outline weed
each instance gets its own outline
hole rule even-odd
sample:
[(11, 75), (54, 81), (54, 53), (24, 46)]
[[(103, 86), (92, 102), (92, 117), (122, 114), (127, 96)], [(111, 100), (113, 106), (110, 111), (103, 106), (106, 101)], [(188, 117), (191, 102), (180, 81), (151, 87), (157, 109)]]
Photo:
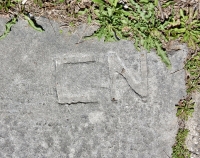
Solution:
[(8, 12), (8, 11), (10, 8), (15, 6), (15, 3), (13, 1), (9, 0), (0, 0), (0, 11), (3, 11)]
[(199, 92), (200, 92), (200, 52), (198, 52), (192, 56), (187, 62), (185, 65), (185, 69), (186, 69), (188, 73), (187, 80), (187, 93), (191, 93), (195, 91), (195, 90)]
[[(11, 29), (12, 26), (15, 25), (18, 20), (18, 16), (15, 15), (11, 20), (7, 22), (5, 26), (6, 26), (6, 29), (4, 33), (0, 36), (0, 40), (4, 38), (10, 33)], [(37, 31), (41, 32), (45, 31), (44, 30), (41, 26), (37, 24), (34, 18), (30, 18), (28, 15), (24, 14), (21, 15), (23, 15), (25, 20), (27, 20), (28, 24), (34, 29)]]
[(189, 132), (189, 130), (187, 129), (179, 129), (176, 137), (176, 142), (172, 148), (173, 149), (172, 158), (190, 158), (190, 153), (185, 144), (185, 141), (187, 136)]
[(189, 13), (187, 15), (186, 12), (184, 10), (180, 9), (180, 18), (177, 19), (174, 17), (169, 20), (168, 28), (166, 31), (166, 37), (170, 40), (176, 39), (180, 39), (182, 42), (187, 43), (190, 48), (195, 49), (197, 48), (200, 43), (199, 38), (200, 40), (200, 21), (196, 19), (198, 14), (198, 10), (195, 10), (194, 12), (194, 8), (190, 7), (189, 9)]
[(192, 97), (187, 97), (186, 99), (179, 101), (179, 104), (175, 106), (177, 106), (177, 112), (176, 116), (183, 120), (188, 120), (188, 117), (191, 116), (192, 116), (192, 114), (194, 111), (194, 103), (191, 98)]
[(175, 2), (173, 0), (169, 0), (165, 2), (162, 6), (162, 8), (165, 8), (169, 6), (174, 4)]
[(37, 31), (42, 32), (45, 30), (39, 25), (37, 23), (33, 17), (31, 18), (29, 15), (28, 13), (28, 15), (24, 14), (23, 15), (25, 20), (27, 20), (29, 25), (34, 29)]
[(110, 0), (106, 1), (102, 0), (94, 0), (92, 1), (98, 5), (92, 10), (96, 16), (96, 20), (99, 24), (100, 27), (91, 37), (95, 36), (99, 38), (104, 38), (104, 41), (115, 41), (121, 39), (126, 39), (133, 40), (135, 45), (138, 50), (141, 46), (145, 48), (149, 51), (152, 49), (156, 49), (158, 54), (167, 66), (170, 66), (170, 62), (165, 52), (162, 48), (162, 42), (167, 40), (162, 33), (167, 25), (167, 23), (163, 24), (160, 20), (156, 18), (155, 13), (155, 4), (148, 0), (141, 0), (140, 2), (136, 2), (132, 0), (125, 5), (118, 3), (118, 0)]
[(0, 36), (0, 39), (2, 39), (6, 37), (11, 30), (11, 27), (16, 24), (17, 20), (17, 17), (16, 16), (14, 17), (9, 21), (7, 22), (5, 26), (6, 28), (5, 32)]

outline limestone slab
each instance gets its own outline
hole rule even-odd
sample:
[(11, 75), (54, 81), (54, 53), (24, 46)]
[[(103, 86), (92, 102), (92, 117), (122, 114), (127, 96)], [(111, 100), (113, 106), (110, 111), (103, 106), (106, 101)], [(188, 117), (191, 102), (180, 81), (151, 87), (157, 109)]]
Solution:
[[(0, 41), (0, 147), (0, 158), (12, 157), (29, 158), (103, 158), (168, 158), (171, 154), (178, 127), (177, 125), (176, 110), (175, 104), (186, 94), (185, 89), (185, 72), (182, 70), (184, 61), (188, 51), (186, 47), (182, 45), (182, 49), (169, 55), (172, 65), (171, 69), (167, 68), (153, 50), (149, 53), (143, 50), (139, 51), (135, 49), (132, 42), (123, 40), (113, 43), (104, 43), (95, 39), (80, 42), (80, 36), (84, 35), (85, 26), (76, 29), (78, 30), (70, 36), (67, 35), (67, 30), (63, 30), (63, 34), (59, 33), (59, 24), (52, 22), (54, 29), (52, 28), (47, 19), (40, 19), (40, 23), (46, 31), (38, 33), (27, 25), (26, 21), (20, 20), (13, 28), (10, 34), (4, 39)], [(5, 20), (1, 19), (0, 26), (2, 32)]]

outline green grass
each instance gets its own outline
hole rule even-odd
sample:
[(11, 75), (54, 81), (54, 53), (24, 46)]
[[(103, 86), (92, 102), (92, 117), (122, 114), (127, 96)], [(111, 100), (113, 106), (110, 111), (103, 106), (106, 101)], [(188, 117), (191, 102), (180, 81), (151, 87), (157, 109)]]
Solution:
[(174, 17), (170, 18), (169, 23), (169, 27), (166, 32), (166, 37), (171, 40), (176, 39), (180, 39), (183, 43), (187, 43), (190, 48), (195, 49), (198, 47), (199, 47), (200, 41), (200, 22), (198, 19), (197, 21), (198, 10), (192, 10), (195, 9), (191, 7), (190, 9), (189, 7), (189, 13), (187, 13), (181, 9), (180, 10), (180, 17), (181, 18), (177, 19)]
[(0, 40), (1, 39), (5, 38), (8, 34), (9, 32), (10, 34), (11, 28), (12, 26), (16, 24), (17, 20), (17, 19), (18, 18), (14, 17), (9, 21), (7, 22), (5, 26), (6, 28), (6, 29), (2, 35), (0, 36)]
[(188, 59), (186, 64), (185, 67), (185, 68), (188, 72), (189, 73), (187, 77), (187, 93), (191, 93), (195, 91), (196, 91), (200, 92), (200, 52), (197, 51), (196, 53), (192, 54), (192, 56)]
[(166, 53), (162, 47), (162, 40), (167, 41), (163, 33), (167, 26), (167, 23), (162, 23), (155, 15), (155, 4), (153, 1), (143, 0), (139, 2), (136, 2), (132, 0), (126, 4), (129, 7), (125, 9), (123, 4), (118, 3), (117, 4), (118, 0), (110, 0), (106, 1), (100, 0), (92, 0), (96, 5), (96, 7), (90, 10), (88, 15), (88, 10), (84, 12), (87, 12), (89, 21), (91, 21), (90, 15), (95, 14), (96, 16), (96, 21), (100, 27), (92, 36), (94, 37), (102, 38), (106, 41), (114, 41), (124, 39), (133, 40), (134, 44), (138, 50), (142, 47), (146, 48), (149, 51), (156, 48), (157, 53), (161, 58), (166, 65), (166, 66), (170, 67), (171, 65)]
[(187, 136), (189, 132), (189, 130), (185, 129), (179, 129), (176, 137), (176, 142), (172, 148), (173, 149), (172, 158), (190, 158), (190, 153), (185, 144), (185, 141)]
[(8, 12), (11, 7), (15, 7), (16, 3), (14, 1), (10, 0), (0, 0), (0, 11), (3, 11)]
[[(200, 92), (200, 52), (196, 51), (195, 52), (195, 53), (190, 56), (185, 65), (185, 70), (186, 70), (188, 75), (187, 76), (186, 80), (187, 92), (188, 96), (184, 99), (179, 101), (179, 104), (175, 106), (177, 106), (177, 116), (182, 122), (186, 122), (187, 121), (189, 117), (191, 117), (194, 110), (195, 103), (190, 96), (194, 91)], [(172, 158), (190, 158), (190, 152), (187, 148), (185, 144), (185, 140), (189, 132), (189, 130), (184, 128), (183, 129), (179, 129), (178, 134), (177, 132), (176, 142), (173, 147), (173, 149)]]
[(193, 102), (191, 98), (186, 98), (188, 99), (184, 99), (180, 101), (178, 105), (176, 105), (177, 107), (177, 111), (176, 116), (184, 121), (187, 121), (189, 117), (191, 117), (194, 111), (194, 107), (195, 103)]

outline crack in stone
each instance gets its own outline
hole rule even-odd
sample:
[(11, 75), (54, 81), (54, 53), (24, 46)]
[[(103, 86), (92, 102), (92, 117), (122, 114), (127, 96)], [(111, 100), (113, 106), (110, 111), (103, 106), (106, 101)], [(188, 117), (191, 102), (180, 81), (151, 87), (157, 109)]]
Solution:
[(78, 101), (78, 102), (64, 103), (58, 103), (61, 105), (67, 105), (65, 104), (70, 105), (76, 104), (74, 105), (79, 104), (97, 104), (99, 102), (84, 102)]
[(89, 61), (83, 62), (79, 61), (81, 62), (77, 62), (73, 63), (75, 62), (71, 62), (63, 63), (64, 64), (86, 64), (95, 63), (97, 61)]

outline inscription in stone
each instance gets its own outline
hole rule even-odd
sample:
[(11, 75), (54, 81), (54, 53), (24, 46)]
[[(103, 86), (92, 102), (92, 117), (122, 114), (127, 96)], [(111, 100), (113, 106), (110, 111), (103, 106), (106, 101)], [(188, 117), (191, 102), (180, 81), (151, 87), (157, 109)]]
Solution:
[(123, 62), (116, 53), (112, 52), (109, 52), (108, 56), (109, 70), (111, 81), (111, 97), (115, 99), (117, 99), (116, 94), (116, 77), (119, 75), (123, 76), (126, 81), (127, 81), (129, 85), (138, 95), (142, 97), (146, 97), (147, 95), (147, 72), (146, 57), (146, 53), (142, 52), (141, 54), (140, 61), (140, 73), (136, 72), (132, 72), (127, 68)]
[(96, 90), (98, 81), (99, 79), (99, 74), (95, 72), (98, 70), (98, 65), (95, 60), (96, 59), (92, 56), (82, 56), (76, 57), (73, 56), (64, 58), (61, 59), (56, 61), (56, 83), (58, 98), (58, 102), (61, 103), (69, 103), (69, 104), (73, 103), (82, 102), (97, 102)]
[[(98, 56), (90, 55), (84, 55), (82, 54), (78, 56), (67, 56), (56, 60), (56, 83), (58, 99), (59, 103), (63, 104), (68, 103), (66, 104), (79, 103), (77, 102), (83, 103), (87, 103), (98, 102), (98, 90), (102, 84), (101, 77), (103, 73), (100, 68), (102, 66), (100, 63), (102, 59), (98, 59)], [(139, 72), (133, 72), (129, 69), (115, 52), (108, 52), (107, 56), (109, 72), (109, 76), (107, 76), (110, 80), (110, 85), (106, 88), (110, 88), (111, 96), (110, 100), (116, 100), (120, 99), (116, 94), (117, 89), (116, 88), (116, 77), (119, 75), (123, 76), (125, 83), (126, 81), (133, 91), (141, 97), (147, 96), (147, 75), (146, 56), (145, 52), (141, 53), (140, 58), (140, 65)]]

